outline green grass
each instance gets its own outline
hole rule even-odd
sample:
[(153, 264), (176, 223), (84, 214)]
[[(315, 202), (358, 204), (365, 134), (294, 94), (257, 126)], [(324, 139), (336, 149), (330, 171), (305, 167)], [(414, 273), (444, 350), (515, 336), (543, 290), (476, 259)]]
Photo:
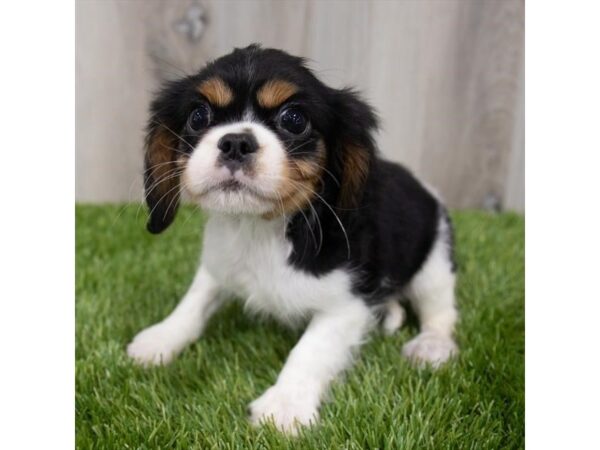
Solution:
[(124, 348), (137, 331), (163, 318), (175, 306), (191, 281), (199, 255), (202, 215), (183, 207), (174, 226), (162, 235), (154, 237), (144, 230), (145, 212), (132, 206), (78, 206), (76, 210), (76, 440), (79, 448), (121, 449), (126, 448), (319, 448), (330, 449), (423, 448), (507, 449), (524, 447), (524, 217), (512, 214), (493, 215), (477, 212), (454, 212), (459, 269), (458, 300), (462, 318), (456, 333), (461, 350), (459, 358), (438, 371), (412, 368), (400, 355), (401, 346), (417, 331), (413, 322), (390, 338), (375, 332), (342, 382), (334, 385), (329, 401), (321, 409), (321, 422), (295, 439), (283, 436), (270, 427), (254, 429), (246, 421), (246, 405), (272, 384), (299, 334), (269, 322), (259, 322), (244, 315), (240, 305), (233, 304), (214, 316), (203, 337), (168, 367), (141, 369), (127, 359)]

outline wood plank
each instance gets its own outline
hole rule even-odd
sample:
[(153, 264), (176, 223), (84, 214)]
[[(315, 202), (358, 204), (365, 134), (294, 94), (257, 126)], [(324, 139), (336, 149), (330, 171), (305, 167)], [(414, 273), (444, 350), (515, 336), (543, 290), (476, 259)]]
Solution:
[(208, 61), (239, 47), (257, 42), (306, 56), (319, 77), (334, 87), (356, 85), (380, 113), (383, 128), (377, 138), (384, 156), (404, 163), (440, 191), (452, 207), (480, 207), (494, 199), (505, 207), (524, 209), (523, 71), (524, 5), (522, 0), (483, 1), (477, 0), (417, 1), (213, 0), (201, 1), (208, 22), (203, 36), (197, 43), (176, 30), (175, 24), (186, 14), (191, 2), (178, 0), (159, 0), (151, 2), (106, 0), (77, 3), (77, 199), (92, 201), (140, 198), (142, 134), (150, 92), (163, 80), (194, 72)]

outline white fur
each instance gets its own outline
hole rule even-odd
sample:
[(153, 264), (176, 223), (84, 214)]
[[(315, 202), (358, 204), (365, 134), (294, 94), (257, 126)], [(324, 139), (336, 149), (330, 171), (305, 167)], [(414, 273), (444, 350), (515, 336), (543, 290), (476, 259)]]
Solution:
[(447, 243), (450, 231), (445, 221), (440, 219), (437, 238), (429, 255), (420, 271), (413, 278), (405, 290), (405, 295), (410, 299), (414, 309), (419, 318), (421, 326), (421, 333), (404, 345), (403, 354), (410, 359), (419, 364), (428, 363), (436, 367), (444, 362), (457, 352), (457, 347), (452, 337), (453, 330), (457, 317), (454, 294), (455, 286), (455, 275), (451, 269), (450, 250)]
[[(239, 214), (262, 214), (272, 211), (278, 202), (278, 187), (281, 182), (282, 174), (286, 159), (285, 148), (275, 133), (260, 123), (247, 121), (212, 127), (200, 141), (190, 156), (182, 175), (182, 184), (185, 189), (199, 205), (208, 210)], [(241, 169), (237, 169), (235, 173), (231, 173), (230, 169), (217, 163), (220, 153), (216, 143), (227, 133), (241, 133), (249, 131), (254, 135), (259, 146), (256, 156), (256, 162), (253, 166), (253, 176)], [(232, 179), (236, 180), (251, 190), (251, 192), (246, 191), (224, 192), (216, 187), (221, 183)]]
[(287, 261), (292, 249), (291, 243), (285, 239), (284, 219), (265, 220), (258, 217), (220, 214), (212, 214), (205, 230), (203, 261), (209, 271), (214, 274), (218, 282), (233, 294), (245, 298), (245, 304), (250, 310), (271, 315), (285, 322), (292, 323), (304, 318), (309, 318), (316, 312), (332, 310), (344, 305), (352, 295), (350, 275), (344, 270), (336, 270), (318, 278), (290, 266)]
[(390, 335), (394, 333), (401, 328), (404, 323), (406, 317), (406, 313), (404, 309), (400, 304), (398, 298), (393, 298), (385, 302), (384, 318), (382, 325), (383, 329), (386, 334)]
[(367, 306), (359, 299), (347, 296), (343, 306), (315, 314), (303, 336), (291, 352), (276, 383), (250, 405), (252, 423), (257, 424), (271, 420), (280, 430), (295, 434), (301, 425), (306, 425), (318, 419), (318, 408), (322, 398), (331, 382), (351, 362), (351, 350), (360, 343), (373, 322), (373, 316)]
[(175, 310), (164, 320), (140, 332), (128, 346), (127, 351), (130, 357), (143, 365), (154, 365), (167, 364), (188, 345), (198, 339), (207, 321), (216, 310), (222, 301), (222, 296), (219, 296), (217, 284), (209, 273), (201, 266), (190, 288)]

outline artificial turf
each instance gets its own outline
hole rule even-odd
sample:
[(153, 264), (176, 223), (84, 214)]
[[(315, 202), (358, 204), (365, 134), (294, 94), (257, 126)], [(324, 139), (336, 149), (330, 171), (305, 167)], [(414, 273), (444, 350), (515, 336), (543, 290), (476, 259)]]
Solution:
[(182, 208), (174, 225), (162, 235), (154, 236), (145, 231), (145, 211), (133, 205), (77, 206), (76, 210), (76, 440), (78, 448), (122, 449), (127, 448), (235, 449), (250, 448), (397, 449), (429, 448), (507, 449), (524, 447), (524, 217), (514, 214), (491, 214), (479, 212), (454, 212), (459, 269), (458, 301), (461, 317), (456, 334), (461, 350), (460, 357), (438, 371), (414, 368), (400, 356), (401, 345), (417, 332), (413, 321), (392, 337), (374, 332), (343, 381), (334, 384), (329, 401), (322, 406), (320, 423), (295, 438), (285, 437), (270, 426), (254, 429), (246, 421), (247, 404), (272, 384), (300, 333), (247, 316), (236, 302), (213, 317), (203, 337), (169, 366), (147, 369), (134, 366), (125, 353), (126, 344), (143, 328), (166, 317), (184, 293), (198, 263), (203, 216), (189, 207)]

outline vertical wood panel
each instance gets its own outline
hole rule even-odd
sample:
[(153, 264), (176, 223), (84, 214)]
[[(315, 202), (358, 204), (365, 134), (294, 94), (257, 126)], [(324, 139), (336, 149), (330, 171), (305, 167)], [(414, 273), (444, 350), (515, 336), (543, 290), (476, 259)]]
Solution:
[(515, 106), (515, 127), (513, 131), (513, 140), (504, 194), (505, 204), (510, 208), (519, 211), (525, 211), (525, 76), (524, 65), (522, 65), (518, 81), (518, 100)]
[[(195, 44), (174, 29), (174, 23), (181, 19), (192, 2), (180, 0), (157, 0), (153, 2), (104, 0), (77, 3), (77, 105), (78, 127), (77, 150), (77, 198), (81, 200), (128, 200), (141, 197), (141, 139), (149, 93), (162, 81), (198, 70), (208, 60), (255, 41), (309, 57), (320, 78), (334, 87), (356, 85), (379, 111), (383, 127), (378, 139), (383, 155), (407, 165), (441, 192), (452, 207), (481, 207), (491, 195), (510, 208), (524, 209), (523, 153), (523, 0), (365, 1), (325, 0), (201, 0), (209, 23), (203, 38)], [(135, 178), (134, 190), (127, 191)]]
[(141, 150), (143, 121), (149, 100), (149, 77), (145, 70), (146, 64), (144, 37), (143, 4), (135, 2), (104, 2), (86, 1), (77, 3), (76, 15), (76, 199), (87, 201), (106, 201), (139, 199), (141, 190), (140, 174), (142, 169)]

